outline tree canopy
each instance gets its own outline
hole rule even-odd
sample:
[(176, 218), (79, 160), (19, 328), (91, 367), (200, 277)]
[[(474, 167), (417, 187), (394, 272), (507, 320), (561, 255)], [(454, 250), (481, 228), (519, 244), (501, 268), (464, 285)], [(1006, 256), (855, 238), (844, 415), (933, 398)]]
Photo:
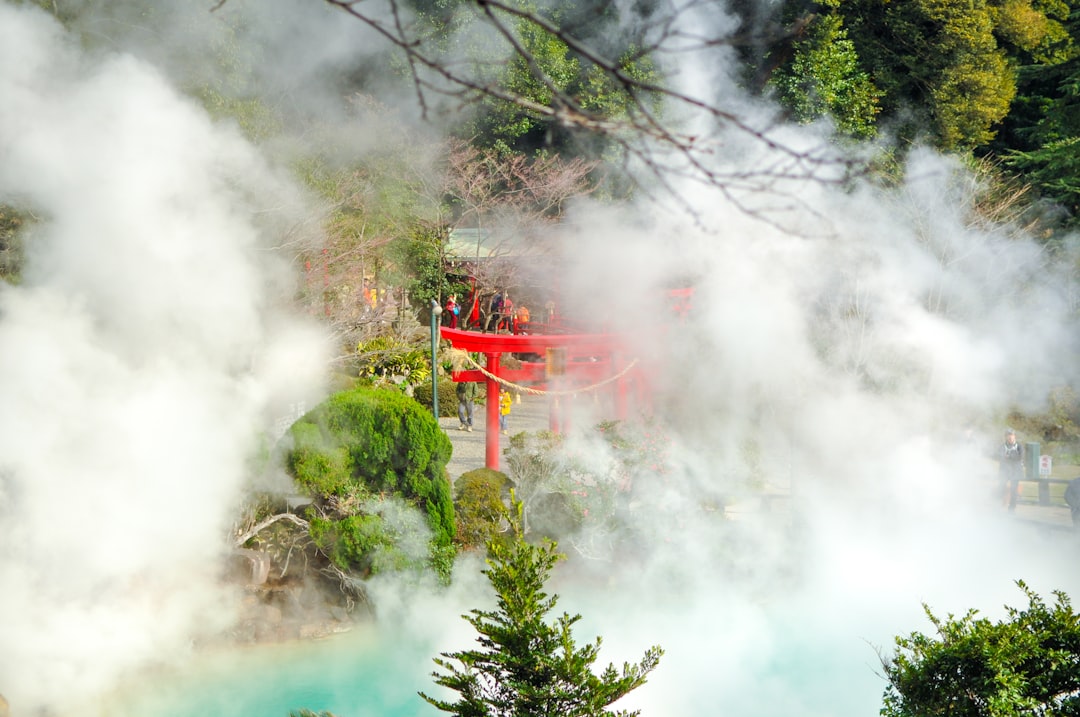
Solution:
[(532, 545), (518, 533), (512, 541), (491, 540), (485, 573), (496, 594), (497, 610), (472, 609), (464, 618), (477, 630), (479, 648), (443, 654), (434, 662), (445, 671), (432, 673), (436, 684), (458, 693), (456, 702), (419, 693), (426, 701), (444, 711), (462, 717), (487, 715), (507, 717), (595, 717), (612, 714), (622, 717), (637, 715), (639, 711), (609, 710), (610, 705), (641, 685), (658, 664), (663, 652), (657, 645), (648, 649), (638, 664), (625, 663), (620, 670), (610, 663), (599, 675), (591, 669), (599, 654), (601, 640), (578, 647), (571, 630), (582, 616), (564, 613), (549, 624), (545, 618), (555, 607), (559, 596), (546, 594), (544, 587), (554, 566), (562, 558), (554, 542)]
[(884, 697), (883, 717), (998, 717), (1028, 715), (1050, 717), (1080, 714), (1080, 617), (1073, 610), (1068, 596), (1058, 591), (1051, 606), (1021, 582), (1017, 583), (1029, 601), (1026, 610), (1007, 606), (1007, 619), (992, 621), (972, 610), (960, 617), (937, 618), (925, 604), (924, 609), (937, 634), (929, 635), (917, 632), (896, 639), (895, 654), (882, 659), (888, 684)]

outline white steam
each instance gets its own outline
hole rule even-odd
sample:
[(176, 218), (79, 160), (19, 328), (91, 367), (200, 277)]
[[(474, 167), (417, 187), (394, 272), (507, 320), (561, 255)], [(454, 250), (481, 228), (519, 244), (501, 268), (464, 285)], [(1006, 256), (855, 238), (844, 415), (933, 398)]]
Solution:
[[(668, 651), (657, 673), (628, 701), (648, 715), (865, 715), (877, 712), (883, 687), (874, 647), (889, 648), (894, 635), (925, 628), (922, 600), (941, 614), (1022, 602), (1015, 578), (1042, 592), (1077, 589), (1072, 541), (1043, 535), (1004, 514), (992, 497), (994, 465), (985, 457), (1010, 406), (1039, 411), (1051, 387), (1076, 381), (1074, 246), (1067, 241), (1055, 261), (1031, 237), (972, 224), (973, 181), (956, 162), (917, 152), (899, 190), (778, 180), (736, 197), (776, 223), (754, 219), (700, 185), (680, 187), (682, 205), (576, 209), (569, 246), (577, 268), (557, 279), (568, 307), (635, 336), (624, 353), (651, 374), (655, 408), (668, 426), (670, 471), (665, 480), (643, 486), (636, 527), (657, 537), (616, 561), (566, 566), (561, 607), (585, 615), (581, 632), (605, 635), (602, 661), (633, 660), (655, 642)], [(229, 603), (213, 582), (255, 434), (287, 396), (306, 393), (321, 340), (272, 317), (289, 281), (270, 246), (289, 217), (265, 210), (298, 201), (240, 136), (215, 124), (171, 87), (162, 68), (207, 46), (201, 19), (168, 23), (180, 6), (158, 6), (155, 17), (193, 35), (156, 44), (118, 21), (108, 35), (162, 61), (154, 67), (126, 54), (85, 58), (42, 13), (0, 4), (0, 201), (16, 200), (38, 212), (23, 285), (0, 290), (0, 692), (22, 712), (105, 688), (125, 670), (178, 653), (191, 638), (227, 624)], [(316, 12), (293, 43), (291, 14), (256, 13), (239, 42), (262, 47), (267, 82), (276, 75), (290, 93), (358, 48), (347, 18)], [(384, 617), (436, 640), (432, 651), (464, 649), (470, 637), (457, 616), (480, 603), (473, 592), (445, 601), (398, 586), (372, 585)], [(695, 98), (719, 90), (765, 128), (771, 110), (738, 97), (725, 64), (686, 64), (679, 81)], [(723, 522), (713, 509), (751, 484), (790, 496), (790, 511)], [(789, 166), (762, 144), (727, 135), (721, 172)], [(665, 313), (663, 293), (676, 276), (694, 284), (694, 311), (684, 324)], [(796, 151), (820, 152), (822, 128), (773, 128)], [(90, 15), (82, 29), (102, 33), (115, 19)], [(332, 92), (314, 85), (294, 97), (325, 102)]]
[(40, 221), (25, 238), (27, 261), (21, 286), (0, 285), (0, 622), (0, 690), (21, 715), (45, 706), (62, 711), (112, 684), (123, 671), (151, 660), (170, 660), (195, 638), (227, 626), (232, 602), (217, 585), (217, 574), (256, 439), (283, 402), (308, 396), (320, 368), (321, 339), (273, 313), (290, 280), (271, 244), (291, 219), (280, 207), (295, 206), (299, 199), (234, 131), (215, 126), (195, 104), (179, 96), (156, 70), (126, 55), (84, 58), (53, 21), (40, 12), (0, 4), (0, 198), (28, 207)]

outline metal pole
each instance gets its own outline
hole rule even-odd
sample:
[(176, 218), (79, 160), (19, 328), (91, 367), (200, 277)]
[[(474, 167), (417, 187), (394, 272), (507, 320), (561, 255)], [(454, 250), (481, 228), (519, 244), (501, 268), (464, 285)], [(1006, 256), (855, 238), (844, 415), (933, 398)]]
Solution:
[(1027, 479), (1036, 483), (1038, 491), (1038, 501), (1040, 505), (1049, 505), (1049, 484), (1040, 474), (1040, 463), (1041, 445), (1037, 442), (1028, 442), (1026, 445), (1025, 456)]
[(437, 372), (438, 364), (437, 364), (438, 330), (437, 325), (442, 312), (441, 307), (435, 299), (431, 299), (431, 318), (430, 322), (431, 332), (431, 369), (432, 399), (433, 413), (437, 423), (439, 419)]

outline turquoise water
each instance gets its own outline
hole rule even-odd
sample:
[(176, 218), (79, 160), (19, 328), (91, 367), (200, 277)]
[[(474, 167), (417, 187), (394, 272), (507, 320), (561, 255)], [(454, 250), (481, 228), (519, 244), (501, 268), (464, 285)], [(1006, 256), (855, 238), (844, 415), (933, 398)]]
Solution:
[(130, 687), (110, 714), (119, 717), (287, 717), (291, 710), (306, 708), (316, 712), (327, 710), (340, 717), (413, 717), (432, 714), (433, 708), (417, 696), (417, 690), (431, 691), (432, 653), (428, 647), (379, 636), (374, 628), (365, 628), (327, 640), (245, 648), (198, 656), (181, 669), (160, 672), (145, 679), (142, 685)]

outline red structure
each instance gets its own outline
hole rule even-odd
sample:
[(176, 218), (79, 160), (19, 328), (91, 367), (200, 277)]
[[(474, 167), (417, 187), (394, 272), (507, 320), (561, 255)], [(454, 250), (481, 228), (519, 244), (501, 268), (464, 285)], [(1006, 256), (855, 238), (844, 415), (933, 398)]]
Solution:
[[(630, 370), (632, 357), (626, 357), (617, 337), (610, 335), (570, 335), (540, 334), (518, 335), (482, 333), (442, 327), (441, 336), (457, 349), (486, 356), (484, 370), (472, 369), (453, 373), (454, 382), (472, 381), (486, 383), (486, 424), (485, 467), (497, 470), (499, 465), (499, 398), (500, 380), (515, 385), (527, 384), (538, 391), (556, 390), (568, 393), (611, 380), (617, 418), (625, 418), (630, 388), (636, 377)], [(502, 357), (509, 354), (527, 355), (543, 357), (541, 361), (521, 361), (521, 367), (512, 369), (502, 366)], [(550, 426), (554, 432), (566, 427), (566, 414), (559, 411), (553, 401)]]
[[(484, 333), (443, 327), (440, 335), (456, 349), (485, 355), (484, 370), (472, 369), (452, 373), (455, 382), (472, 381), (486, 384), (486, 412), (485, 467), (497, 470), (499, 465), (499, 391), (501, 382), (527, 387), (555, 397), (603, 387), (613, 396), (615, 419), (626, 419), (632, 390), (641, 402), (648, 402), (647, 372), (636, 365), (636, 357), (630, 356), (623, 340), (612, 334), (570, 334), (550, 333), (510, 334)], [(685, 323), (692, 308), (694, 288), (669, 289), (666, 293), (668, 313), (676, 322)], [(566, 431), (569, 414), (557, 401), (552, 401), (550, 419), (552, 432)], [(563, 324), (550, 314), (547, 322), (530, 322), (530, 330), (563, 329)], [(513, 355), (541, 358), (533, 361), (522, 360), (520, 368), (507, 368), (502, 365), (502, 356)], [(664, 326), (657, 326), (655, 333), (657, 341), (664, 332)]]

